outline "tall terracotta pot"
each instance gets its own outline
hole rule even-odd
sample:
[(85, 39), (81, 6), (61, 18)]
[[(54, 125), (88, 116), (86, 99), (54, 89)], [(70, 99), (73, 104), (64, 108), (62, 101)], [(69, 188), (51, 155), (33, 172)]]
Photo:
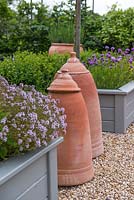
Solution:
[[(52, 43), (51, 47), (49, 49), (49, 55), (51, 55), (55, 53), (61, 54), (70, 53), (73, 51), (74, 45), (75, 44), (65, 43)], [(80, 52), (84, 51), (83, 50), (82, 43), (80, 46)]]
[(68, 59), (67, 63), (62, 66), (61, 69), (62, 70), (68, 69), (69, 71), (69, 73), (76, 82), (81, 89), (82, 93), (83, 96), (87, 107), (89, 120), (90, 128), (91, 139), (92, 145), (92, 155), (94, 159), (96, 157), (103, 153), (104, 149), (103, 147), (102, 134), (102, 127), (101, 116), (99, 100), (97, 91), (95, 83), (93, 78), (91, 74), (79, 60), (80, 59), (76, 58), (76, 53), (74, 52), (71, 53), (71, 57), (72, 58)]
[(48, 89), (49, 93), (53, 98), (60, 99), (60, 105), (65, 108), (65, 112), (67, 116), (67, 132), (64, 138), (64, 142), (58, 146), (58, 184), (61, 186), (65, 186), (78, 185), (86, 182), (92, 179), (94, 174), (92, 162), (92, 152), (91, 147), (90, 130), (88, 120), (88, 115), (85, 103), (82, 95), (80, 89), (67, 72), (63, 70), (61, 74), (53, 81)]

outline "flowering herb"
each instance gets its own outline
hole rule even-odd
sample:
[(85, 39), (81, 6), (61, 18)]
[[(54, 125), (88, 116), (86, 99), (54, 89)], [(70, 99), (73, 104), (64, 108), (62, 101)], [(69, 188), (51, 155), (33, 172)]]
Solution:
[(109, 50), (109, 46), (105, 46), (105, 50)]
[(111, 51), (114, 51), (115, 49), (115, 47), (111, 47)]
[[(90, 55), (91, 56), (87, 58), (87, 63), (86, 61), (86, 57), (85, 58), (83, 53), (83, 56), (82, 61), (84, 62), (86, 66), (91, 72), (93, 76), (97, 86), (97, 88), (106, 89), (116, 89), (127, 83), (132, 80), (134, 80), (134, 67), (133, 69), (134, 63), (134, 48), (128, 49), (128, 48), (124, 51), (120, 48), (119, 47), (116, 51), (115, 47), (111, 47), (107, 46), (105, 48), (105, 52), (103, 52), (100, 54), (98, 53), (91, 55), (91, 53), (89, 50)], [(86, 52), (86, 56), (88, 54), (88, 52)]]
[(20, 152), (24, 152), (29, 151), (42, 146), (46, 146), (52, 140), (62, 134), (66, 132), (66, 127), (67, 125), (65, 121), (66, 119), (64, 108), (58, 107), (58, 100), (53, 99), (49, 96), (45, 96), (40, 92), (36, 91), (34, 87), (21, 84), (19, 86), (13, 85), (9, 85), (7, 81), (2, 77), (0, 75), (0, 159), (4, 159), (12, 155), (18, 154)]

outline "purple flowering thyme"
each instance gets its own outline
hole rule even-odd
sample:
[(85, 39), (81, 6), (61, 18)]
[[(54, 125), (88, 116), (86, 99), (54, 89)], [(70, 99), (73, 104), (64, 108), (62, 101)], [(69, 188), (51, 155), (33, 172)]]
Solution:
[(0, 146), (2, 147), (0, 153), (0, 159), (3, 159), (12, 155), (16, 154), (20, 152), (24, 152), (32, 150), (38, 147), (45, 146), (53, 139), (58, 137), (64, 133), (66, 133), (66, 126), (67, 128), (65, 110), (66, 109), (58, 107), (58, 100), (53, 99), (49, 96), (45, 96), (40, 92), (36, 91), (34, 87), (21, 84), (19, 86), (13, 85), (9, 85), (7, 81), (2, 77), (0, 75)]

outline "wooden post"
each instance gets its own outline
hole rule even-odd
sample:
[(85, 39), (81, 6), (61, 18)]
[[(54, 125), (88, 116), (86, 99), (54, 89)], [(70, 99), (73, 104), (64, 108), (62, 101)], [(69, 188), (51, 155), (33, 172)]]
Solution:
[(92, 13), (94, 13), (94, 0), (92, 0)]
[(32, 12), (33, 8), (32, 7), (33, 3), (32, 0), (30, 0), (31, 12), (31, 22), (33, 17), (32, 15)]
[(76, 53), (76, 55), (79, 59), (80, 55), (80, 38), (81, 24), (81, 0), (76, 0), (76, 7), (75, 12), (76, 10), (75, 23), (75, 29), (74, 44), (74, 50)]

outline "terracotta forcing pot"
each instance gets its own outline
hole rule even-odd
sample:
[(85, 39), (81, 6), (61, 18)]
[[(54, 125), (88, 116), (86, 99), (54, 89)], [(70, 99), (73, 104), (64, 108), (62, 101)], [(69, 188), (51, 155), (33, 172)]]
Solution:
[(91, 147), (90, 130), (89, 126), (87, 109), (80, 89), (70, 76), (66, 71), (67, 70), (62, 70), (62, 73), (58, 75), (56, 79), (53, 81), (48, 89), (49, 93), (53, 98), (60, 99), (60, 105), (65, 108), (65, 112), (67, 116), (67, 132), (64, 138), (64, 142), (58, 146), (58, 184), (61, 186), (65, 186), (78, 185), (87, 182), (93, 178), (94, 172), (92, 162), (92, 152)]
[(79, 60), (80, 59), (76, 58), (76, 53), (74, 52), (71, 53), (71, 57), (72, 58), (68, 59), (67, 63), (62, 66), (61, 69), (62, 70), (68, 69), (70, 74), (75, 82), (77, 83), (79, 88), (81, 88), (82, 94), (83, 96), (87, 107), (89, 120), (90, 128), (91, 139), (92, 147), (92, 155), (94, 159), (96, 157), (103, 153), (104, 149), (103, 147), (102, 134), (102, 128), (101, 115), (100, 108), (99, 99), (95, 83), (93, 78), (91, 74), (86, 68)]
[[(63, 43), (52, 43), (51, 47), (49, 49), (49, 55), (51, 55), (55, 53), (63, 54), (67, 53), (71, 53), (73, 51), (74, 45), (75, 44)], [(82, 43), (80, 46), (80, 52), (84, 51), (83, 50)]]

